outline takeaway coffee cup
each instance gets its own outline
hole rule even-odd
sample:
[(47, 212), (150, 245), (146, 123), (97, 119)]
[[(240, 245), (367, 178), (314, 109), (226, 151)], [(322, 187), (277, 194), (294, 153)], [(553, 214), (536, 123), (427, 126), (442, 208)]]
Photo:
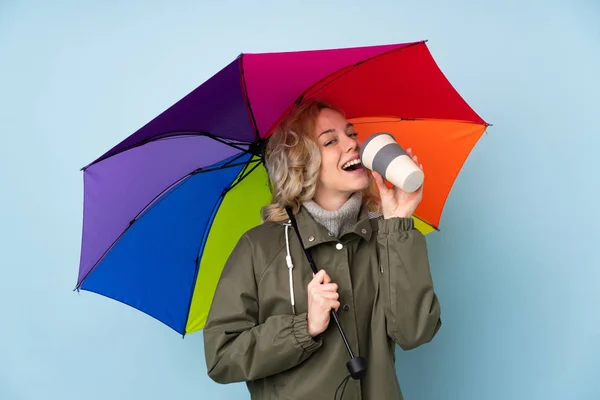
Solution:
[(361, 147), (360, 154), (361, 161), (364, 167), (372, 171), (377, 171), (382, 177), (396, 186), (407, 192), (414, 192), (423, 184), (424, 176), (423, 172), (405, 151), (396, 141), (392, 135), (386, 132), (380, 132), (368, 137)]

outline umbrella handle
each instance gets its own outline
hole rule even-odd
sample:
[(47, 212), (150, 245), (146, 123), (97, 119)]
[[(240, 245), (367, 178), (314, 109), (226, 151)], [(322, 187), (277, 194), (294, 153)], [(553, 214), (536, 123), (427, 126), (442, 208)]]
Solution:
[[(334, 321), (341, 335), (350, 357), (350, 359), (346, 365), (350, 374), (353, 379), (361, 379), (366, 373), (367, 367), (367, 363), (364, 357), (356, 357), (353, 352), (348, 341), (345, 333), (334, 309), (330, 310), (331, 317)], [(317, 274), (318, 270), (310, 252), (305, 248), (300, 235), (296, 220), (290, 206), (285, 207), (291, 223), (296, 233), (299, 241), (313, 271), (313, 273)]]

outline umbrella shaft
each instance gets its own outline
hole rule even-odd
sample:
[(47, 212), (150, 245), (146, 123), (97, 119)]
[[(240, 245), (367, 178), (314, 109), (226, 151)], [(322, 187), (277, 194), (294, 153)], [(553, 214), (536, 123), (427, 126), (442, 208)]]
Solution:
[(335, 322), (341, 335), (344, 342), (347, 350), (349, 354), (350, 358), (355, 358), (355, 357), (352, 351), (346, 336), (345, 333), (342, 328), (336, 313), (332, 308), (331, 312), (331, 316)]

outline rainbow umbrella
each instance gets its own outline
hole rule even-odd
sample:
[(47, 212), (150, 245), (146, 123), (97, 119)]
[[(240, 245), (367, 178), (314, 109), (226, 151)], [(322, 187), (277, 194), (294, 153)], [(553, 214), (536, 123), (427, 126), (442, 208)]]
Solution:
[(157, 319), (183, 335), (203, 328), (217, 282), (226, 259), (241, 235), (248, 229), (260, 223), (259, 208), (269, 202), (270, 191), (262, 161), (262, 149), (275, 125), (302, 99), (319, 98), (341, 108), (355, 125), (361, 139), (380, 130), (392, 133), (403, 147), (412, 147), (427, 170), (426, 194), (415, 215), (416, 227), (426, 234), (437, 229), (444, 204), (454, 181), (470, 151), (488, 126), (460, 96), (438, 68), (425, 43), (421, 42), (339, 49), (241, 55), (196, 89), (84, 168), (84, 208), (80, 266), (76, 289), (91, 291), (129, 305)]

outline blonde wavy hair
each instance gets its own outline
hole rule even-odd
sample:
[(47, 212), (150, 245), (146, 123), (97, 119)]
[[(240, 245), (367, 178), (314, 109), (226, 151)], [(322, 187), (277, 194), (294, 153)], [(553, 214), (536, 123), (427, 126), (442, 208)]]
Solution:
[[(317, 119), (321, 110), (328, 108), (345, 115), (342, 111), (324, 101), (316, 99), (300, 103), (291, 112), (279, 125), (269, 138), (265, 150), (265, 165), (269, 175), (272, 195), (271, 203), (261, 209), (261, 216), (263, 221), (283, 221), (289, 218), (285, 209), (286, 206), (290, 206), (294, 214), (298, 212), (302, 204), (307, 201), (312, 200), (316, 192), (321, 164), (320, 152), (314, 134)], [(379, 212), (379, 196), (372, 178), (368, 188), (363, 191), (363, 204), (367, 206), (370, 211)]]

